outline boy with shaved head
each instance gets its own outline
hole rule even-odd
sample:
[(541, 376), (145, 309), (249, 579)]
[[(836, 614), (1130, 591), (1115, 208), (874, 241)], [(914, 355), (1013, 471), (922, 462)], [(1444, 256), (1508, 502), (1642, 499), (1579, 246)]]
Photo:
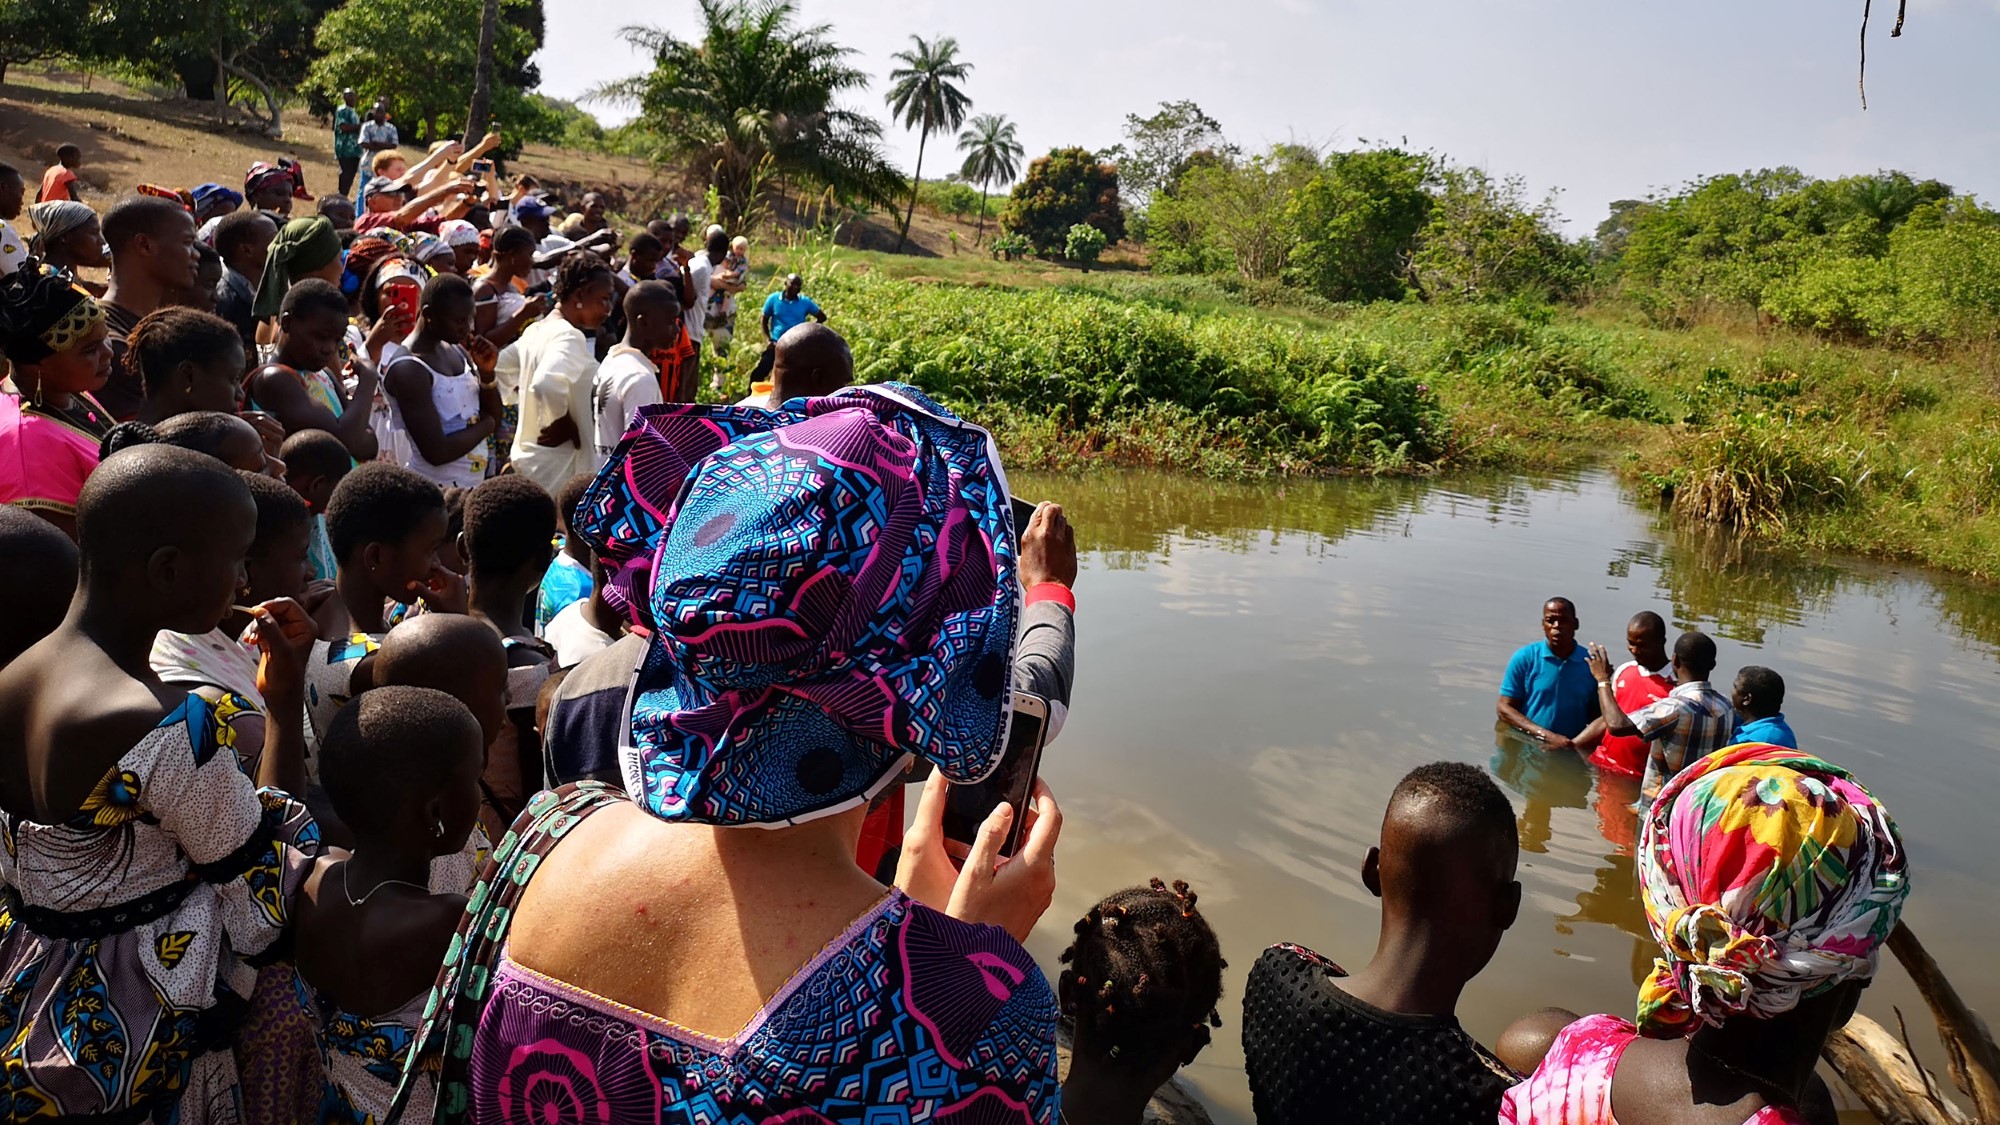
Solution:
[(1358, 1125), (1485, 1125), (1495, 1120), (1502, 1092), (1517, 1078), (1460, 1027), (1454, 1011), (1463, 987), (1487, 965), (1518, 912), (1522, 888), (1514, 879), (1518, 847), (1513, 807), (1478, 766), (1446, 762), (1422, 766), (1404, 778), (1390, 797), (1378, 846), (1370, 849), (1362, 865), (1362, 883), (1383, 902), (1378, 947), (1369, 964), (1351, 977), (1330, 960), (1300, 946), (1280, 945), (1267, 950), (1251, 971), (1245, 990), (1243, 1040), (1255, 1114), (1260, 1125), (1336, 1121)]

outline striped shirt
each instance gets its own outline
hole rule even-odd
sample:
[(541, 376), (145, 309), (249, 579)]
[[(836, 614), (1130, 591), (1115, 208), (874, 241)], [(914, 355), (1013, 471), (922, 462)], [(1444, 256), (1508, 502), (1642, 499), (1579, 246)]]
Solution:
[(1693, 681), (1677, 685), (1666, 697), (1629, 716), (1643, 738), (1652, 744), (1641, 791), (1649, 800), (1685, 766), (1730, 744), (1737, 721), (1731, 701), (1705, 681)]

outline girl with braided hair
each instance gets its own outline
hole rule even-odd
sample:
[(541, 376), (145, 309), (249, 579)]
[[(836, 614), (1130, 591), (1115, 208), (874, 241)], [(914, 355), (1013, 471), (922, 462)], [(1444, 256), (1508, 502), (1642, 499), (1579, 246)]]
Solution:
[(1104, 899), (1075, 924), (1076, 939), (1060, 958), (1065, 965), (1058, 986), (1061, 1019), (1072, 1037), (1072, 1057), (1062, 1091), (1064, 1119), (1098, 1125), (1133, 1125), (1147, 1119), (1147, 1106), (1181, 1066), (1191, 1063), (1210, 1042), (1211, 1028), (1220, 1027), (1223, 960), (1216, 935), (1196, 907), (1196, 895), (1183, 880), (1169, 885), (1154, 877), (1148, 886), (1128, 888)]
[(98, 302), (74, 283), (30, 257), (21, 268), (0, 281), (0, 351), (12, 364), (12, 394), (0, 396), (0, 500), (35, 512), (75, 538), (76, 501), (84, 482), (98, 463), (98, 444), (114, 422), (109, 412), (91, 396), (108, 382), (111, 360), (105, 314)]

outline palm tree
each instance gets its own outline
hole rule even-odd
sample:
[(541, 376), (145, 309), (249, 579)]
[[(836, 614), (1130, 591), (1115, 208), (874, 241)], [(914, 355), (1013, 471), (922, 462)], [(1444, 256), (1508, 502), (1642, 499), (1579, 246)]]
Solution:
[(964, 81), (973, 65), (958, 61), (956, 39), (941, 36), (929, 42), (912, 34), (914, 49), (893, 54), (892, 58), (901, 64), (889, 74), (892, 84), (885, 101), (905, 128), (918, 128), (920, 135), (919, 151), (911, 187), (911, 198), (895, 251), (900, 252), (904, 247), (920, 188), (922, 160), (928, 136), (934, 131), (958, 128), (963, 122), (971, 101), (954, 83)]
[(661, 158), (683, 161), (709, 175), (721, 199), (725, 224), (746, 214), (779, 176), (830, 189), (840, 201), (888, 204), (899, 197), (905, 182), (881, 150), (882, 125), (874, 117), (835, 105), (837, 95), (866, 87), (868, 76), (848, 63), (853, 51), (832, 41), (830, 25), (799, 26), (796, 0), (699, 0), (703, 28), (699, 39), (682, 39), (663, 29), (634, 26), (620, 31), (625, 40), (653, 56), (651, 72), (602, 85), (585, 96), (587, 100), (622, 102), (639, 106), (639, 119), (658, 140)]
[(1024, 150), (1016, 138), (1016, 126), (1003, 115), (986, 114), (973, 117), (968, 128), (958, 136), (957, 149), (967, 155), (959, 173), (964, 179), (981, 183), (980, 214), (975, 236), (975, 246), (982, 240), (988, 188), (992, 182), (1007, 183), (1018, 177)]
[(465, 129), (463, 134), (465, 146), (469, 148), (477, 144), (486, 132), (490, 123), (491, 97), (495, 63), (494, 59), (495, 41), (499, 20), (499, 0), (485, 0), (479, 37), (474, 86)]

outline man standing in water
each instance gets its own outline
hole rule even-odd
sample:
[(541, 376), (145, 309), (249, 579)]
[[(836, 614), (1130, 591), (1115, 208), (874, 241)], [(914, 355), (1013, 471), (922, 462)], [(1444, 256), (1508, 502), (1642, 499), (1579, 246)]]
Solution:
[(1543, 606), (1542, 625), (1545, 640), (1524, 646), (1513, 655), (1507, 666), (1496, 707), (1501, 722), (1537, 741), (1547, 750), (1574, 750), (1576, 740), (1600, 713), (1585, 655), (1575, 639), (1578, 623), (1573, 603), (1563, 596), (1549, 599)]
[[(1644, 611), (1630, 619), (1626, 631), (1628, 650), (1633, 659), (1621, 665), (1611, 674), (1612, 691), (1619, 708), (1626, 714), (1634, 714), (1666, 697), (1676, 686), (1669, 656), (1666, 650), (1666, 623), (1656, 612)], [(1636, 779), (1643, 774), (1648, 755), (1647, 741), (1637, 736), (1604, 733), (1589, 761), (1603, 769)], [(1588, 744), (1593, 738), (1587, 733), (1580, 741)], [(1603, 730), (1601, 719), (1596, 729)]]
[(1718, 660), (1715, 642), (1700, 632), (1689, 631), (1677, 639), (1673, 653), (1673, 674), (1678, 685), (1664, 698), (1630, 715), (1623, 711), (1613, 691), (1610, 659), (1602, 645), (1591, 645), (1588, 666), (1597, 683), (1597, 693), (1607, 734), (1639, 737), (1651, 744), (1641, 788), (1642, 801), (1656, 798), (1664, 784), (1689, 764), (1730, 744), (1736, 725), (1736, 714), (1729, 698), (1717, 691), (1707, 682)]

